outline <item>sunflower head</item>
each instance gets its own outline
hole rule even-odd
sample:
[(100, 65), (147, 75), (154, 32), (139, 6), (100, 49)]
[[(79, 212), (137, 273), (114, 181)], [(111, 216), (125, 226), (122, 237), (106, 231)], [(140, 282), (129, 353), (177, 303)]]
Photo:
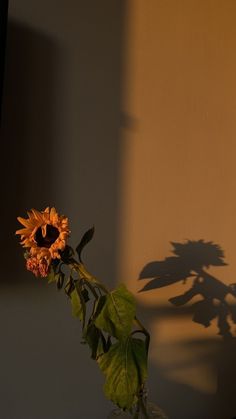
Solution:
[(28, 212), (28, 218), (17, 217), (18, 221), (25, 227), (15, 232), (21, 236), (21, 245), (27, 249), (27, 264), (26, 262), (27, 269), (31, 270), (36, 276), (47, 276), (48, 268), (53, 258), (54, 259), (60, 259), (60, 254), (65, 248), (67, 240), (69, 235), (68, 218), (62, 215), (59, 215), (54, 207), (51, 208), (47, 207), (44, 211), (40, 211), (33, 209)]

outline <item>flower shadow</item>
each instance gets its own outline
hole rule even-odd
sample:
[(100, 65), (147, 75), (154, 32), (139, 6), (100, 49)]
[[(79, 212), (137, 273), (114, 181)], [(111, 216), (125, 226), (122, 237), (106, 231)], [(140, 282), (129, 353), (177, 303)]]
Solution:
[(206, 269), (212, 266), (223, 266), (227, 265), (224, 260), (224, 253), (220, 246), (212, 242), (206, 242), (203, 240), (193, 241), (188, 241), (181, 243), (172, 242), (173, 249), (172, 252), (175, 256), (168, 257), (161, 261), (156, 261), (148, 263), (143, 269), (140, 274), (139, 279), (151, 278), (140, 291), (146, 291), (157, 288), (161, 288), (175, 283), (181, 281), (191, 281), (191, 287), (185, 292), (169, 299), (170, 303), (177, 307), (183, 306), (192, 301), (194, 297), (200, 296), (200, 300), (192, 304), (191, 308), (193, 312), (193, 321), (207, 327), (211, 325), (213, 320), (217, 319), (217, 325), (220, 335), (226, 338), (232, 337), (231, 323), (236, 324), (236, 305), (228, 303), (227, 298), (229, 296), (234, 299), (236, 304), (236, 283), (228, 285), (208, 273)]

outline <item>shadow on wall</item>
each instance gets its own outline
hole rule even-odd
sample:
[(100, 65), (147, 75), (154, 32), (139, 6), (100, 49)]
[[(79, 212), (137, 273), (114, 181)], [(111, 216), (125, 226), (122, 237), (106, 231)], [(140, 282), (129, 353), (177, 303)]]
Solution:
[(236, 305), (227, 303), (227, 298), (229, 295), (234, 298), (236, 304), (236, 284), (227, 285), (218, 279), (206, 272), (203, 268), (208, 268), (211, 266), (225, 266), (223, 250), (218, 245), (202, 240), (197, 241), (188, 241), (185, 243), (172, 243), (175, 256), (169, 257), (162, 261), (151, 262), (145, 266), (140, 275), (140, 279), (149, 278), (153, 278), (142, 288), (141, 292), (170, 285), (180, 281), (186, 282), (187, 280), (191, 280), (191, 286), (187, 291), (180, 295), (170, 298), (169, 301), (175, 306), (183, 306), (188, 303), (196, 296), (200, 296), (202, 298), (192, 305), (193, 317), (193, 321), (201, 324), (205, 327), (209, 327), (213, 319), (217, 319), (217, 323), (220, 335), (226, 338), (232, 337), (232, 332), (229, 321), (229, 317), (234, 325), (236, 322)]
[(65, 192), (66, 200), (66, 213), (72, 215), (73, 232), (72, 237), (78, 237), (94, 224), (95, 234), (94, 240), (85, 256), (85, 262), (89, 264), (91, 271), (106, 281), (109, 287), (113, 286), (117, 278), (117, 266), (119, 215), (121, 197), (120, 184), (122, 149), (121, 125), (124, 121), (121, 114), (123, 87), (123, 78), (125, 50), (125, 27), (127, 3), (123, 0), (105, 0), (101, 2), (92, 2), (72, 1), (75, 9), (72, 35), (76, 41), (71, 48), (70, 67), (67, 90), (69, 102), (67, 138), (70, 149), (66, 151), (69, 157), (66, 163), (66, 175), (67, 187)]
[[(14, 233), (19, 226), (16, 220), (17, 215), (25, 216), (25, 210), (34, 207), (41, 209), (53, 204), (77, 223), (78, 218), (82, 232), (94, 222), (97, 232), (94, 244), (89, 251), (90, 269), (100, 276), (115, 279), (117, 251), (117, 231), (119, 206), (120, 122), (123, 40), (125, 2), (105, 0), (102, 4), (73, 0), (70, 8), (65, 1), (58, 2), (56, 18), (54, 5), (39, 5), (40, 15), (37, 28), (44, 13), (48, 15), (43, 24), (43, 32), (10, 20), (8, 30), (7, 53), (1, 135), (1, 194), (4, 200), (0, 209), (1, 224), (1, 308), (2, 314), (1, 330), (4, 337), (1, 349), (1, 360), (12, 360), (1, 364), (2, 379), (0, 384), (2, 396), (1, 416), (10, 419), (20, 418), (29, 419), (104, 418), (111, 407), (102, 393), (103, 377), (89, 357), (87, 350), (82, 344), (79, 324), (73, 322), (65, 297), (43, 281), (32, 280), (32, 275), (25, 272), (24, 263), (18, 241)], [(52, 26), (56, 41), (43, 33), (51, 33)], [(27, 5), (22, 4), (22, 16)], [(36, 10), (33, 18), (37, 21)]]
[[(168, 257), (161, 261), (154, 261), (147, 264), (140, 273), (140, 280), (150, 279), (140, 291), (146, 291), (166, 287), (181, 281), (190, 283), (189, 288), (184, 293), (168, 299), (172, 306), (147, 309), (147, 322), (157, 319), (180, 317), (192, 315), (192, 321), (198, 323), (205, 327), (210, 327), (213, 321), (217, 321), (218, 333), (223, 339), (214, 339), (186, 340), (172, 345), (169, 365), (159, 366), (153, 377), (149, 377), (154, 380), (159, 390), (156, 396), (159, 400), (160, 405), (165, 408), (171, 419), (185, 417), (207, 419), (212, 416), (216, 419), (230, 419), (235, 415), (236, 409), (235, 394), (236, 388), (235, 383), (236, 369), (235, 365), (236, 343), (235, 331), (236, 315), (235, 299), (236, 295), (236, 284), (227, 285), (207, 272), (206, 268), (213, 266), (225, 266), (224, 253), (220, 246), (211, 242), (200, 241), (189, 241), (182, 243), (172, 243), (174, 256)], [(196, 362), (198, 366), (205, 365), (217, 378), (216, 393), (207, 395), (183, 384), (174, 383), (166, 378), (171, 374), (182, 369), (190, 374), (196, 367)], [(187, 355), (186, 358), (175, 359), (173, 351), (174, 346), (174, 351)], [(188, 358), (188, 354), (195, 352), (198, 358)], [(169, 348), (168, 343), (164, 350), (167, 360)], [(166, 394), (171, 394), (171, 406), (166, 398)], [(179, 407), (179, 400), (182, 400), (181, 409)], [(188, 306), (193, 298), (195, 302)]]
[(1, 137), (2, 144), (1, 163), (2, 193), (5, 205), (0, 214), (4, 221), (1, 252), (3, 259), (8, 261), (11, 277), (15, 275), (22, 263), (18, 245), (13, 233), (19, 226), (15, 220), (17, 215), (26, 216), (25, 211), (33, 207), (43, 209), (49, 205), (55, 205), (59, 211), (70, 217), (71, 237), (72, 245), (77, 244), (82, 234), (94, 224), (96, 229), (95, 241), (88, 254), (90, 269), (98, 276), (109, 280), (111, 287), (116, 280), (117, 262), (117, 234), (119, 221), (120, 183), (120, 162), (122, 139), (120, 134), (123, 73), (125, 2), (120, 0), (112, 2), (105, 0), (102, 5), (98, 2), (92, 5), (88, 2), (73, 2), (69, 9), (64, 1), (58, 4), (58, 17), (54, 17), (54, 8), (41, 6), (47, 15), (43, 30), (50, 34), (53, 26), (53, 39), (36, 30), (13, 21), (9, 22), (2, 126)]
[(2, 223), (1, 257), (3, 261), (1, 271), (5, 276), (4, 267), (6, 267), (9, 281), (19, 280), (19, 271), (23, 268), (22, 257), (17, 240), (13, 234), (18, 226), (16, 219), (17, 215), (24, 215), (26, 210), (35, 207), (44, 208), (53, 200), (52, 181), (52, 167), (53, 151), (52, 146), (55, 120), (54, 109), (54, 99), (56, 88), (56, 74), (58, 66), (58, 47), (49, 39), (40, 33), (10, 20), (8, 28), (7, 52), (4, 93), (2, 126), (1, 135), (1, 161), (0, 165), (1, 177), (1, 195), (4, 199), (0, 209), (0, 216)]

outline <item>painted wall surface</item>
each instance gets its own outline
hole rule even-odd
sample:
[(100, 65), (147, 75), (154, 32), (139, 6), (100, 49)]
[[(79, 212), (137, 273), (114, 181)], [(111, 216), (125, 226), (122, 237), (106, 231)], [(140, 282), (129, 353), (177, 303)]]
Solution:
[(121, 280), (135, 293), (139, 303), (139, 316), (151, 332), (149, 390), (151, 399), (161, 406), (172, 419), (230, 419), (236, 416), (235, 385), (235, 286), (236, 266), (234, 248), (236, 201), (234, 197), (235, 174), (236, 90), (236, 25), (236, 4), (234, 0), (158, 0), (44, 1), (15, 0), (10, 3), (5, 88), (1, 140), (2, 205), (0, 209), (2, 224), (1, 259), (1, 346), (0, 417), (10, 419), (105, 419), (111, 407), (102, 394), (103, 377), (89, 358), (88, 349), (81, 344), (80, 325), (71, 317), (70, 308), (63, 294), (25, 272), (21, 253), (13, 232), (17, 229), (16, 216), (33, 207), (42, 208), (53, 204), (71, 218), (72, 244), (77, 243), (82, 233), (92, 225), (96, 225), (96, 235), (86, 254), (86, 261), (97, 276), (103, 278), (110, 287)]
[[(236, 263), (235, 253), (236, 209), (235, 189), (236, 169), (235, 163), (236, 145), (236, 57), (235, 53), (236, 33), (236, 3), (232, 1), (140, 1), (129, 2), (129, 31), (127, 35), (126, 69), (124, 109), (129, 125), (123, 127), (123, 152), (121, 230), (120, 260), (122, 261), (120, 275), (137, 295), (153, 337), (151, 348), (151, 360), (152, 366), (150, 390), (151, 395), (166, 411), (172, 419), (230, 419), (236, 415), (235, 384), (235, 288), (228, 285), (235, 283)], [(139, 292), (146, 284), (147, 291)]]
[(2, 343), (0, 351), (1, 367), (0, 392), (0, 417), (4, 419), (62, 419), (93, 418), (104, 419), (112, 408), (112, 404), (105, 400), (102, 388), (104, 380), (85, 345), (81, 345), (81, 330), (79, 322), (72, 318), (70, 305), (63, 294), (25, 271), (21, 250), (14, 232), (19, 226), (16, 220), (17, 215), (26, 216), (26, 210), (32, 208), (44, 209), (47, 205), (54, 206), (70, 218), (71, 244), (78, 244), (82, 234), (94, 224), (96, 228), (96, 235), (85, 256), (91, 271), (105, 280), (110, 288), (114, 285), (116, 277), (118, 192), (120, 147), (120, 122), (124, 11), (124, 1), (98, 1), (50, 0), (44, 1), (14, 0), (10, 3), (6, 71), (1, 138), (1, 189), (2, 203), (0, 211), (2, 221), (1, 258), (1, 290), (0, 294)]

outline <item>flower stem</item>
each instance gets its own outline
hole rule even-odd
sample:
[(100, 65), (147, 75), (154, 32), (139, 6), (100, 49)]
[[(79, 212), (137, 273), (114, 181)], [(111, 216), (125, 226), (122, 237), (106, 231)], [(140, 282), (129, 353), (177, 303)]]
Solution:
[(142, 412), (143, 412), (144, 416), (145, 419), (149, 419), (149, 416), (144, 402), (142, 396), (139, 400), (139, 404)]
[(149, 349), (150, 339), (150, 335), (146, 328), (143, 325), (136, 316), (135, 316), (134, 320), (136, 324), (141, 330), (146, 337), (146, 340), (147, 350)]
[(72, 268), (78, 272), (81, 278), (81, 279), (85, 279), (87, 282), (95, 284), (96, 286), (102, 290), (105, 294), (109, 294), (109, 292), (108, 290), (97, 278), (90, 274), (82, 263), (79, 263), (73, 259)]

